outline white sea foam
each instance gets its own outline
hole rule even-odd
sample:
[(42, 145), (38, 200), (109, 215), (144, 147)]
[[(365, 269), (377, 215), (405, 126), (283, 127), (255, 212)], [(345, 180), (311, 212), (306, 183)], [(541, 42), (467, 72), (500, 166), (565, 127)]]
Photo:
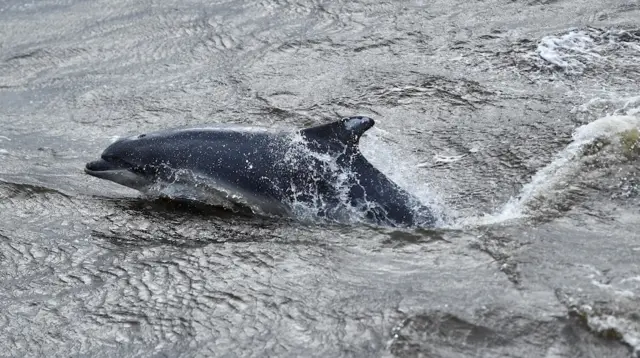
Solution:
[(572, 31), (567, 34), (560, 36), (546, 36), (541, 39), (536, 50), (537, 55), (548, 63), (559, 67), (568, 72), (576, 72), (581, 73), (584, 69), (587, 61), (594, 59), (599, 59), (602, 57), (596, 52), (595, 43), (589, 34), (583, 31)]
[(564, 34), (544, 36), (539, 42), (534, 52), (524, 56), (535, 62), (541, 68), (559, 69), (568, 74), (581, 74), (588, 68), (610, 63), (621, 64), (634, 64), (637, 60), (637, 56), (640, 51), (640, 38), (637, 34), (618, 29), (604, 30), (590, 28), (581, 30), (574, 29)]
[(571, 111), (574, 113), (584, 113), (597, 112), (599, 111), (608, 115), (627, 115), (632, 116), (640, 114), (640, 96), (626, 96), (612, 95), (609, 97), (596, 97), (581, 105), (576, 107)]

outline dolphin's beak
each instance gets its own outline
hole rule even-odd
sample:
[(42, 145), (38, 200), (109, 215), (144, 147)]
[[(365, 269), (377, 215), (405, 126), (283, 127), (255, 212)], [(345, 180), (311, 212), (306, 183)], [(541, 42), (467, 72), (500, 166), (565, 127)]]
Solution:
[(111, 181), (132, 188), (140, 190), (151, 184), (149, 180), (138, 174), (133, 172), (128, 168), (107, 161), (103, 159), (98, 160), (87, 163), (84, 170), (86, 174), (99, 178)]
[(104, 171), (117, 170), (122, 168), (117, 166), (102, 159), (98, 159), (100, 160), (93, 161), (86, 164), (85, 171), (88, 174), (94, 175), (92, 173)]

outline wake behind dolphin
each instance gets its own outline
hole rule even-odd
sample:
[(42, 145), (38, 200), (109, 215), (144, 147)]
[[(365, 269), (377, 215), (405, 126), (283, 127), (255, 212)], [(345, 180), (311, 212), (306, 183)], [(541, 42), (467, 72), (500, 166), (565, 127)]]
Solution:
[(173, 190), (171, 196), (201, 200), (206, 197), (204, 201), (229, 208), (248, 207), (255, 213), (301, 216), (313, 215), (340, 222), (364, 221), (380, 225), (399, 226), (434, 226), (435, 220), (431, 210), (376, 169), (360, 152), (358, 145), (361, 135), (375, 124), (372, 118), (358, 116), (346, 118), (335, 122), (291, 132), (251, 128), (195, 128), (170, 130), (138, 135), (117, 140), (102, 153), (101, 159), (87, 164), (85, 170), (87, 174), (145, 192), (160, 188)]

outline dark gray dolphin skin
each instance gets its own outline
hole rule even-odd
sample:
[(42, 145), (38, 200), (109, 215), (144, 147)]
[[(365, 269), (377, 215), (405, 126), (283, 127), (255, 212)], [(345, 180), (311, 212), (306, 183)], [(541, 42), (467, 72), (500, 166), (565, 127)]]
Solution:
[(143, 134), (117, 140), (102, 152), (101, 159), (87, 164), (85, 170), (87, 174), (142, 191), (157, 182), (171, 183), (179, 181), (179, 174), (191, 173), (193, 177), (204, 178), (228, 192), (236, 193), (253, 203), (271, 203), (290, 212), (298, 204), (310, 209), (315, 215), (339, 221), (348, 213), (359, 212), (359, 218), (378, 225), (432, 227), (435, 220), (430, 210), (369, 163), (359, 150), (358, 143), (362, 134), (374, 125), (374, 119), (357, 116), (293, 132), (261, 130), (254, 128), (199, 128), (179, 129)]

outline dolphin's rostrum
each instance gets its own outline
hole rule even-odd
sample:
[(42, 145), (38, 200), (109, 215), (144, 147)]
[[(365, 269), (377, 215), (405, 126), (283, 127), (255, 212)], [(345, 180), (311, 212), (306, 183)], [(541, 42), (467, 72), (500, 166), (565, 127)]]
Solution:
[(189, 195), (200, 197), (205, 193), (214, 193), (223, 203), (246, 206), (257, 212), (319, 216), (338, 221), (367, 221), (375, 224), (395, 226), (433, 226), (435, 220), (431, 211), (411, 195), (389, 179), (366, 160), (359, 150), (358, 143), (363, 133), (374, 125), (374, 119), (358, 116), (292, 132), (250, 128), (227, 128), (221, 127), (177, 129), (144, 134), (117, 140), (102, 153), (101, 159), (87, 164), (85, 172), (93, 176), (111, 181), (145, 192), (160, 187), (190, 188)]

